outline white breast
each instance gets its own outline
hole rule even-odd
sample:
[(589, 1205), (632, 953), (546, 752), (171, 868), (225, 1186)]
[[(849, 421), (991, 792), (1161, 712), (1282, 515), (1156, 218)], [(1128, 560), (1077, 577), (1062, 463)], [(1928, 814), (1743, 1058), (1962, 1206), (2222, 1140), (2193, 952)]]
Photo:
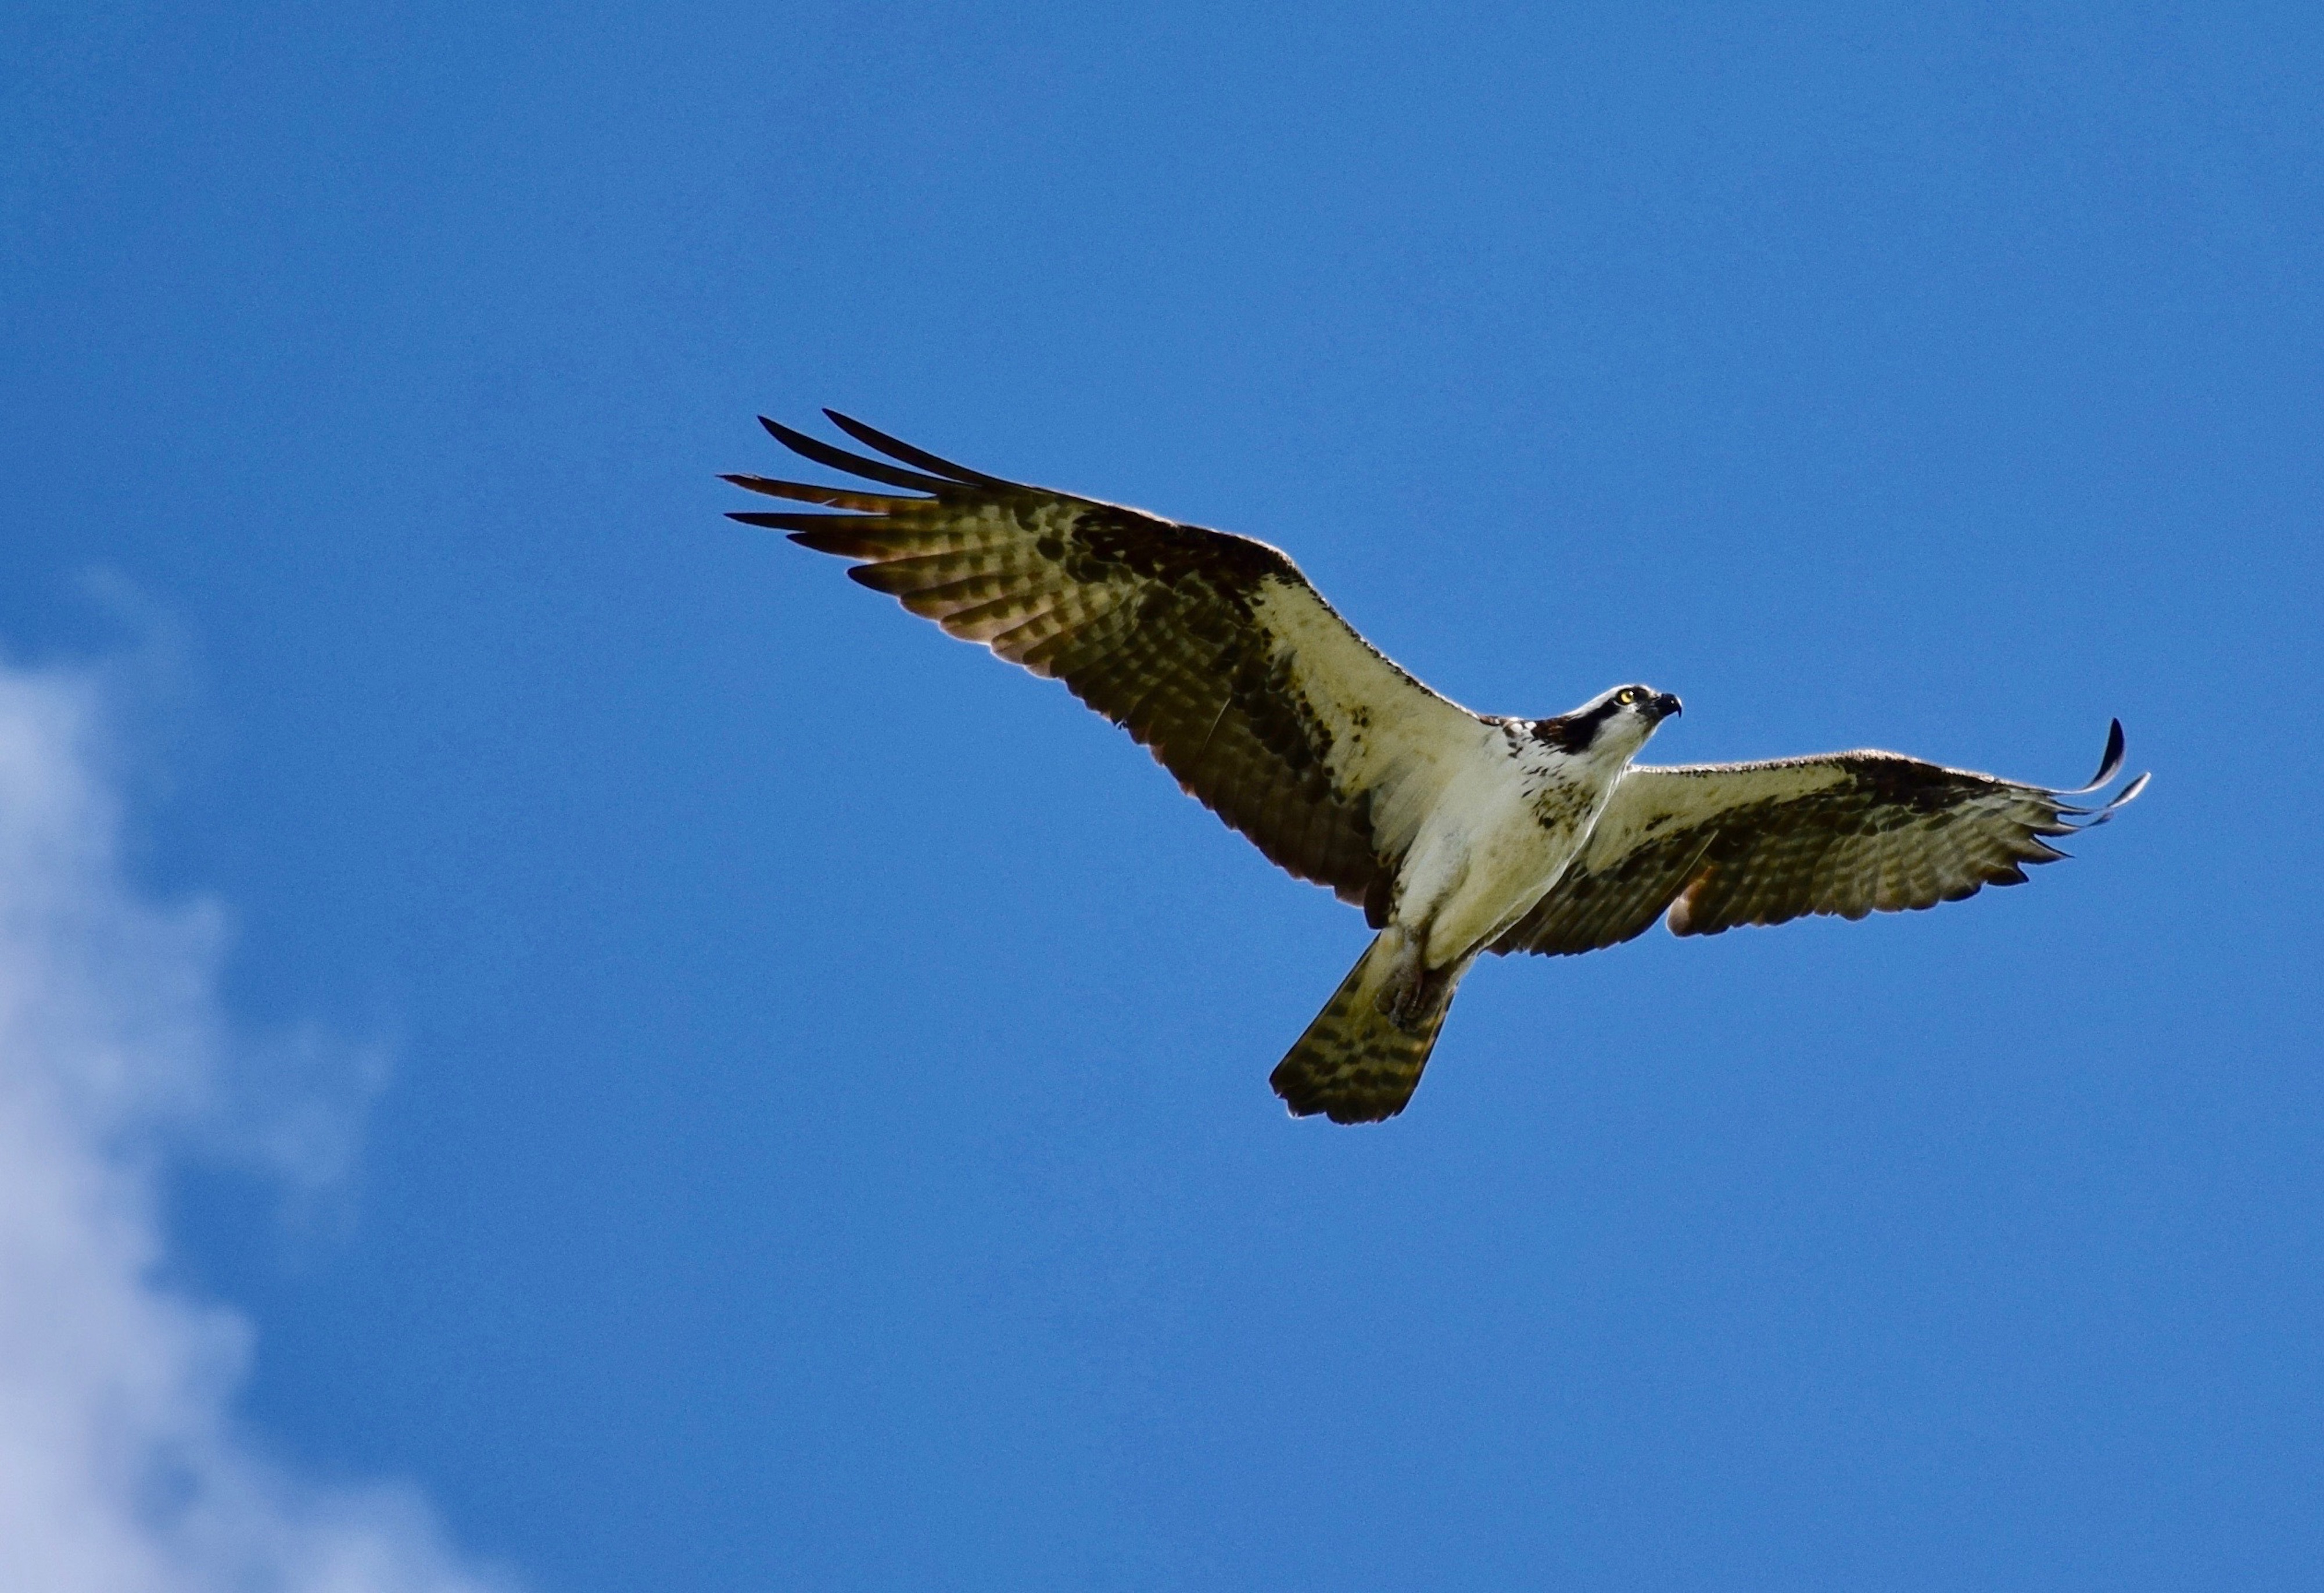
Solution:
[(1452, 963), (1516, 923), (1552, 885), (1581, 846), (1620, 767), (1600, 771), (1592, 762), (1503, 741), (1465, 762), (1425, 818), (1401, 876), (1393, 920), (1417, 933), (1425, 930), (1425, 962), (1432, 969)]

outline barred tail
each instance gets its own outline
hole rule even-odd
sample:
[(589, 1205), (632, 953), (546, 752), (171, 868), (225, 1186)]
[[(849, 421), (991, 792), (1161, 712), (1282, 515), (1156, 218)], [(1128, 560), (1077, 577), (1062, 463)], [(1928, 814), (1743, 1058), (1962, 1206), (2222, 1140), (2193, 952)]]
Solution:
[(1401, 1112), (1416, 1089), (1440, 1030), (1464, 964), (1426, 976), (1426, 1003), (1410, 1029), (1400, 1027), (1379, 1009), (1379, 1000), (1395, 971), (1402, 933), (1393, 928), (1377, 936), (1313, 1022), (1270, 1075), (1270, 1083), (1296, 1117), (1323, 1113), (1340, 1124), (1384, 1120)]

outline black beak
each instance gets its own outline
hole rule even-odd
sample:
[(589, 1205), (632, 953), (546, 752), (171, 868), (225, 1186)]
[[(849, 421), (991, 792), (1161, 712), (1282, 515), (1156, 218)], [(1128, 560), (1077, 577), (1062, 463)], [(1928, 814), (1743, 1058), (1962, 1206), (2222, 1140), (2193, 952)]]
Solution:
[(1683, 712), (1683, 704), (1675, 695), (1663, 693), (1651, 699), (1657, 723), (1665, 719), (1680, 715)]

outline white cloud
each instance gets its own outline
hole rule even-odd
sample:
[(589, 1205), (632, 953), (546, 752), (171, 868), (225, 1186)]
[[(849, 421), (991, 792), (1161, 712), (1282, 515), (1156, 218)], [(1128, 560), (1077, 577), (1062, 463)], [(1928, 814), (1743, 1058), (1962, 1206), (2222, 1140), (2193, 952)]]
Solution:
[(295, 1182), (326, 1177), (349, 1151), (361, 1058), (346, 1058), (337, 1091), (282, 1087), (283, 1059), (329, 1054), (309, 1040), (260, 1053), (234, 1036), (217, 1005), (222, 916), (209, 903), (161, 904), (139, 892), (123, 873), (117, 784), (106, 772), (106, 690), (95, 672), (23, 669), (0, 662), (0, 1588), (60, 1593), (475, 1593), (506, 1585), (450, 1548), (410, 1488), (327, 1487), (301, 1480), (264, 1454), (233, 1410), (252, 1343), (248, 1323), (233, 1311), (187, 1297), (157, 1281), (169, 1242), (158, 1212), (157, 1179), (168, 1157), (221, 1134)]

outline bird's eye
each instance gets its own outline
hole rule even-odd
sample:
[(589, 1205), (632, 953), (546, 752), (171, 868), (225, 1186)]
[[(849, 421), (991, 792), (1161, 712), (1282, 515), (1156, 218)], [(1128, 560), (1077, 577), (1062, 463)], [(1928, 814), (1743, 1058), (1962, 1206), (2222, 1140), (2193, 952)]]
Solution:
[(1623, 705), (1634, 704), (1640, 698), (1640, 694), (1636, 688), (1626, 688), (1618, 694), (1617, 701)]

